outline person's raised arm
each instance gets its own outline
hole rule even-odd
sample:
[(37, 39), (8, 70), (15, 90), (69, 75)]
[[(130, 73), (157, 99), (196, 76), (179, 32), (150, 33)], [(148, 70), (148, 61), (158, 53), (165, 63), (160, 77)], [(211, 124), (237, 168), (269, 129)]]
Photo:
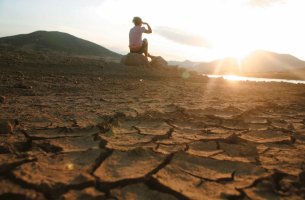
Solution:
[(152, 30), (149, 24), (145, 22), (141, 23), (145, 25), (146, 25), (148, 29), (144, 32), (146, 33), (152, 33)]

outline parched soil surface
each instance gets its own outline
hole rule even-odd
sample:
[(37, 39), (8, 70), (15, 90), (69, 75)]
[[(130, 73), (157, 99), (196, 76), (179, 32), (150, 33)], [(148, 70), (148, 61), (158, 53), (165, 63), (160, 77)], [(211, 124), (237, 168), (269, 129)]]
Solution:
[(279, 83), (234, 82), (221, 80), (212, 80), (177, 70), (168, 70), (144, 69), (140, 67), (128, 67), (97, 59), (89, 60), (81, 58), (71, 60), (60, 57), (47, 57), (34, 59), (7, 55), (0, 63), (0, 149), (0, 199), (119, 199), (152, 199), (244, 199), (291, 199), (300, 200), (305, 198), (305, 85), (298, 85)]

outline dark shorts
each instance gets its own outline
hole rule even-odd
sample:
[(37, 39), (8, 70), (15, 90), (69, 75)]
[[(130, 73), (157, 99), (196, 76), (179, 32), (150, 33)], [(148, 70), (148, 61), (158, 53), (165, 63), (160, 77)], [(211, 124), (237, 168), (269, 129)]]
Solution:
[(148, 43), (146, 39), (145, 38), (142, 42), (142, 45), (140, 49), (136, 51), (134, 51), (130, 50), (131, 53), (137, 53), (141, 54), (146, 52), (148, 47)]

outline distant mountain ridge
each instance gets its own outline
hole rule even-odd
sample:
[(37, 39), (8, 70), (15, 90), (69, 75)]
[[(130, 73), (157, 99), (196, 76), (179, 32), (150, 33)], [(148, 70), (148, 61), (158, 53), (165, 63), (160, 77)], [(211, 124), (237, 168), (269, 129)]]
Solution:
[(186, 61), (169, 61), (167, 62), (171, 65), (177, 65), (181, 67), (187, 68), (194, 67), (194, 66), (199, 64), (202, 62), (193, 62), (189, 60), (184, 60)]
[(67, 33), (60, 32), (56, 31), (37, 31), (27, 34), (23, 34), (12, 36), (4, 37), (0, 38), (0, 47), (5, 48), (12, 48), (20, 50), (27, 50), (40, 51), (45, 50), (49, 51), (62, 52), (70, 54), (89, 56), (100, 56), (105, 57), (120, 58), (121, 55), (92, 42), (76, 37)]
[(290, 71), (292, 70), (305, 69), (305, 61), (299, 59), (291, 55), (287, 54), (281, 54), (268, 51), (258, 50), (251, 53), (245, 57), (239, 60), (233, 57), (229, 57), (222, 59), (216, 60), (209, 62), (200, 62), (202, 63), (188, 61), (177, 63), (175, 64), (180, 65), (186, 65), (196, 71), (201, 73), (210, 74), (243, 74), (256, 73), (277, 72)]

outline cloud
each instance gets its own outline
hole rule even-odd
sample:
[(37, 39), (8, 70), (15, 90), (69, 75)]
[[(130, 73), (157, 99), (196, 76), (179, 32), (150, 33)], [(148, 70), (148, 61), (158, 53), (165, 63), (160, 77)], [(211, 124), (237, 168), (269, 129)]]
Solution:
[(272, 5), (285, 3), (288, 0), (248, 0), (246, 4), (254, 7), (265, 7), (272, 6)]
[(209, 48), (210, 46), (208, 42), (201, 36), (186, 32), (181, 30), (168, 27), (158, 27), (153, 31), (155, 32), (161, 36), (162, 36), (167, 39), (180, 44), (198, 47), (204, 47)]

